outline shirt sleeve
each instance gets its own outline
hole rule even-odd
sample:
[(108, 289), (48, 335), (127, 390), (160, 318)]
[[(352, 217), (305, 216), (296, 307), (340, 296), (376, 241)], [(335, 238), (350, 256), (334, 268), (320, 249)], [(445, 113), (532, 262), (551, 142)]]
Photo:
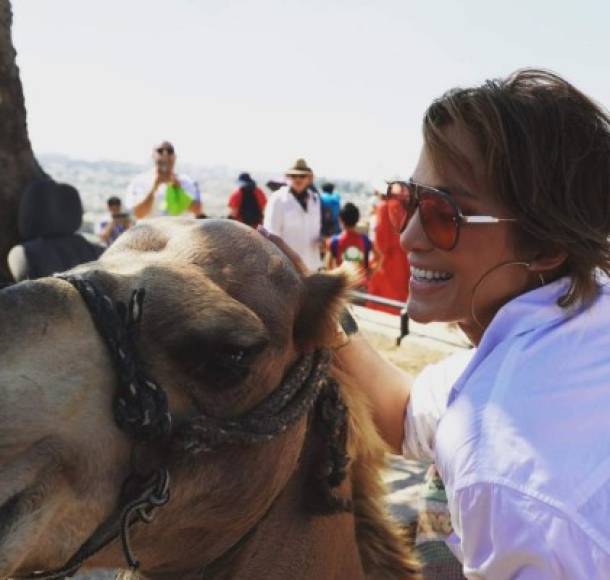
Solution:
[(269, 200), (265, 212), (263, 226), (271, 233), (283, 237), (283, 216), (282, 212), (281, 201), (278, 195), (274, 194)]
[(449, 547), (463, 563), (464, 575), (469, 579), (518, 580), (563, 580), (608, 578), (610, 571), (610, 556), (564, 513), (544, 502), (503, 485), (487, 483), (478, 483), (459, 490), (455, 495), (455, 502), (450, 502), (454, 532), (447, 542)]
[(428, 366), (417, 376), (412, 386), (410, 397), (405, 416), (405, 436), (402, 448), (404, 456), (409, 459), (434, 462), (436, 432), (438, 424), (447, 407), (448, 398), (452, 387), (463, 371), (473, 355), (475, 349), (471, 349), (458, 352), (439, 362)]

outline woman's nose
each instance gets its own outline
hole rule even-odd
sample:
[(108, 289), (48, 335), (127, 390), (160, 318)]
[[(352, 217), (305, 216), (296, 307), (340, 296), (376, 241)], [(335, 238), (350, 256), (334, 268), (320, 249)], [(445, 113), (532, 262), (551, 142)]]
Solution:
[(401, 234), (400, 239), (400, 245), (405, 252), (416, 250), (427, 250), (432, 248), (432, 245), (428, 239), (423, 228), (420, 217), (419, 207), (409, 219), (405, 228)]

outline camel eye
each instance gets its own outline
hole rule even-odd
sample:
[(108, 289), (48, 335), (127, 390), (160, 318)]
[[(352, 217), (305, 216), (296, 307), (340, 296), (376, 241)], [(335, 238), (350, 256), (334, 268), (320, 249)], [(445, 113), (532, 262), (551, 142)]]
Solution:
[(245, 351), (243, 350), (238, 350), (228, 355), (229, 361), (229, 362), (234, 364), (238, 364), (243, 360), (245, 355)]
[(214, 337), (213, 339), (206, 335), (193, 333), (181, 335), (180, 340), (168, 344), (167, 349), (171, 357), (178, 363), (180, 367), (196, 380), (221, 388), (239, 384), (247, 377), (257, 357), (268, 344), (268, 339), (244, 334), (239, 336), (237, 340), (228, 340), (224, 337)]
[(226, 368), (230, 368), (234, 365), (240, 367), (248, 364), (248, 360), (247, 352), (245, 349), (231, 346), (226, 346), (220, 348), (211, 356), (211, 360), (208, 360), (208, 364), (212, 363), (220, 367)]
[(226, 388), (240, 383), (247, 377), (250, 372), (253, 361), (257, 354), (263, 349), (258, 344), (254, 347), (242, 348), (231, 345), (220, 345), (208, 352), (204, 359), (195, 369), (195, 373), (220, 388)]

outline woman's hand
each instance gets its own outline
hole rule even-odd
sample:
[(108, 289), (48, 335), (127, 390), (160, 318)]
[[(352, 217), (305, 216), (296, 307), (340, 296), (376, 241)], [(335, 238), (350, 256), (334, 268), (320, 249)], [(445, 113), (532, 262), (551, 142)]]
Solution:
[[(375, 422), (380, 433), (394, 453), (400, 453), (404, 431), (404, 420), (410, 392), (411, 377), (381, 356), (359, 332), (348, 338), (344, 332), (338, 329), (335, 356), (335, 362), (348, 379), (368, 397)], [(260, 225), (257, 230), (285, 253), (303, 275), (309, 275), (308, 270), (299, 256), (279, 237), (269, 232)]]
[(305, 276), (310, 273), (308, 269), (298, 254), (278, 236), (269, 232), (267, 229), (260, 225), (256, 228), (258, 232), (277, 246), (293, 263), (299, 272)]

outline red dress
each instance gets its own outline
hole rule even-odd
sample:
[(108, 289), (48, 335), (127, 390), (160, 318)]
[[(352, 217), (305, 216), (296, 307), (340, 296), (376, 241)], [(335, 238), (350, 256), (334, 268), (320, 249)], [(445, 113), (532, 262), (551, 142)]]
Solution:
[[(376, 208), (376, 223), (374, 244), (380, 256), (380, 267), (372, 275), (368, 285), (368, 293), (374, 295), (405, 302), (408, 296), (408, 288), (410, 273), (410, 268), (406, 254), (400, 246), (400, 237), (389, 220), (387, 201), (380, 201)], [(399, 310), (389, 307), (368, 302), (365, 306), (395, 314), (399, 314)]]

